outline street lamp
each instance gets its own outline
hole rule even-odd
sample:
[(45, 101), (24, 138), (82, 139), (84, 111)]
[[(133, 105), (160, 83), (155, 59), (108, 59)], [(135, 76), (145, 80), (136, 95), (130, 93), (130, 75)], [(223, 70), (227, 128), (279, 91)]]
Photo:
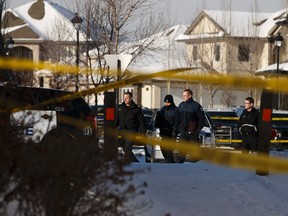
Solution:
[[(279, 77), (279, 66), (280, 52), (280, 48), (282, 44), (283, 38), (281, 35), (280, 31), (274, 38), (274, 43), (277, 48), (277, 70), (276, 72)], [(279, 109), (280, 105), (280, 92), (278, 92), (278, 93), (277, 107), (275, 108)]]
[(282, 44), (283, 38), (281, 35), (281, 33), (278, 33), (274, 38), (274, 43), (277, 48), (277, 74), (279, 74), (279, 60), (280, 52), (280, 48)]
[(15, 41), (14, 43), (14, 40), (11, 38), (13, 37), (10, 37), (6, 44), (6, 52), (7, 50), (6, 55), (8, 56), (10, 51), (13, 49)]
[(76, 53), (76, 65), (77, 69), (76, 80), (75, 91), (77, 92), (79, 89), (79, 85), (78, 87), (79, 82), (78, 71), (79, 73), (78, 69), (79, 65), (79, 33), (81, 26), (82, 21), (83, 23), (83, 19), (77, 14), (79, 13), (75, 13), (75, 14), (71, 21), (76, 31), (77, 36)]

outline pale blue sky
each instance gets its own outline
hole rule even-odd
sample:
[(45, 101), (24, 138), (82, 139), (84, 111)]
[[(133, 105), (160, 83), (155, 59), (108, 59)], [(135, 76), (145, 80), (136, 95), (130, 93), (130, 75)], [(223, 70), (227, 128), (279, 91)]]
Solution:
[[(288, 7), (288, 0), (151, 0), (154, 1), (159, 1), (158, 8), (168, 15), (170, 15), (171, 24), (191, 24), (192, 21), (202, 9), (224, 9), (227, 4), (231, 3), (231, 9), (241, 11), (239, 10), (254, 11), (259, 10), (262, 12), (274, 12), (278, 10), (283, 9), (287, 5)], [(34, 0), (7, 0), (8, 6), (13, 8), (23, 4)], [(66, 3), (69, 2), (70, 7), (72, 5), (71, 2), (80, 0), (52, 0), (53, 2), (61, 4), (65, 6), (69, 4)]]

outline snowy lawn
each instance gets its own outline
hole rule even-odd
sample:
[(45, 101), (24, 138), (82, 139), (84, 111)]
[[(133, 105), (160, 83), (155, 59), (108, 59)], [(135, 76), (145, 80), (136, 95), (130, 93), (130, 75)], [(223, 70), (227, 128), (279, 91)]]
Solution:
[[(143, 174), (137, 174), (135, 178), (135, 182), (139, 183), (144, 181), (148, 184), (145, 195), (137, 198), (152, 202), (152, 207), (148, 208), (141, 212), (136, 215), (159, 216), (165, 215), (186, 216), (211, 216), (235, 215), (252, 216), (258, 215), (265, 216), (280, 216), (288, 215), (288, 175), (270, 173), (266, 176), (260, 176), (255, 174), (255, 172), (215, 165), (202, 161), (195, 163), (187, 162), (183, 164), (147, 163), (142, 162), (131, 164), (131, 168), (135, 169), (149, 167), (151, 171), (147, 171)], [(288, 152), (271, 152), (271, 155), (277, 154), (287, 157)]]

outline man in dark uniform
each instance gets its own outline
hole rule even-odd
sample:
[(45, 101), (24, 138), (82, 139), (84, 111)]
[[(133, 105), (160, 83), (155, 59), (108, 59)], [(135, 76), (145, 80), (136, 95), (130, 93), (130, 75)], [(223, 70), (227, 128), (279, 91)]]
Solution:
[(193, 94), (192, 90), (186, 88), (183, 92), (183, 102), (180, 103), (178, 107), (180, 116), (180, 123), (179, 127), (180, 131), (180, 140), (191, 141), (193, 142), (193, 144), (197, 143), (200, 145), (199, 135), (201, 130), (205, 124), (205, 117), (203, 109), (201, 105), (193, 99)]
[[(119, 105), (118, 109), (117, 122), (117, 126), (120, 131), (121, 129), (121, 135), (125, 137), (125, 131), (130, 132), (144, 134), (146, 131), (144, 122), (144, 118), (142, 110), (133, 100), (133, 96), (131, 92), (126, 92), (124, 95), (124, 99), (123, 103)], [(121, 138), (124, 138), (124, 144), (123, 149), (125, 154), (124, 157), (124, 162), (126, 163), (135, 162), (139, 162), (135, 156), (132, 151), (133, 143), (134, 142), (124, 137)]]
[[(173, 96), (169, 94), (165, 96), (164, 101), (165, 105), (158, 111), (157, 111), (154, 128), (155, 127), (160, 129), (160, 136), (162, 137), (162, 141), (166, 139), (170, 139), (174, 137), (175, 138), (178, 132), (179, 118), (179, 113), (178, 109), (174, 103)], [(162, 147), (160, 142), (160, 144), (162, 153), (165, 159), (166, 163), (174, 163), (173, 153), (173, 149), (166, 149)]]
[(258, 136), (259, 113), (254, 107), (254, 99), (251, 97), (247, 97), (245, 100), (245, 109), (241, 115), (238, 122), (238, 129), (240, 133), (242, 136), (242, 140), (241, 149), (243, 153), (251, 151), (252, 152), (256, 152), (257, 150)]

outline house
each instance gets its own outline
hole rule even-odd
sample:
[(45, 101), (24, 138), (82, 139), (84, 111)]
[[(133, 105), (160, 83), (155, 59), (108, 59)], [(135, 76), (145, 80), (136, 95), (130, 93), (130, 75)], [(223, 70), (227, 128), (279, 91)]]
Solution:
[[(71, 56), (75, 56), (76, 32), (71, 21), (75, 14), (59, 5), (47, 0), (37, 0), (12, 9), (7, 9), (3, 14), (3, 19), (5, 22), (5, 29), (1, 31), (4, 32), (4, 37), (8, 38), (12, 37), (15, 42), (14, 49), (10, 52), (10, 56), (32, 60), (36, 62), (41, 61), (59, 62), (75, 64), (75, 57), (71, 59)], [(51, 72), (45, 73), (35, 71), (34, 78), (27, 84), (34, 85), (38, 85), (47, 87), (52, 84)], [(79, 40), (84, 41), (86, 40), (83, 33), (80, 30)]]
[[(154, 43), (158, 48), (132, 64), (129, 70), (135, 71), (139, 70), (144, 73), (161, 71), (169, 69), (186, 68), (191, 68), (191, 73), (210, 74), (223, 74), (225, 75), (234, 74), (246, 76), (254, 76), (254, 72), (256, 68), (256, 64), (252, 65), (250, 58), (252, 57), (250, 53), (251, 45), (254, 45), (254, 50), (258, 49), (257, 52), (260, 55), (258, 60), (253, 59), (254, 63), (259, 63), (263, 53), (263, 47), (267, 39), (260, 40), (257, 31), (257, 26), (253, 24), (252, 18), (243, 23), (243, 17), (252, 16), (249, 12), (202, 11), (192, 23), (190, 26), (174, 26), (164, 31), (159, 33), (160, 39)], [(179, 104), (182, 100), (182, 93), (185, 88), (191, 88), (194, 93), (194, 98), (198, 101), (205, 107), (209, 107), (220, 108), (229, 105), (242, 105), (244, 98), (251, 94), (247, 89), (227, 89), (220, 86), (214, 86), (197, 83), (190, 81), (152, 79), (143, 83), (142, 90), (142, 105), (154, 109), (160, 108), (163, 104), (162, 100), (166, 94), (170, 93), (174, 95), (176, 104)], [(260, 21), (270, 14), (258, 14)], [(253, 93), (256, 98), (260, 93), (255, 90)], [(245, 23), (250, 31), (246, 30)], [(223, 102), (225, 96), (227, 101)], [(222, 95), (228, 92), (227, 95)]]
[[(286, 9), (272, 13), (263, 13), (232, 11), (220, 11), (202, 10), (190, 26), (178, 25), (169, 28), (157, 34), (158, 39), (151, 45), (155, 47), (149, 51), (128, 66), (128, 70), (134, 73), (149, 73), (180, 68), (190, 68), (189, 73), (224, 75), (236, 74), (240, 76), (255, 76), (255, 71), (276, 62), (277, 56), (277, 49), (271, 41), (276, 34), (281, 33), (284, 38), (283, 44), (280, 48), (280, 62), (287, 60), (287, 45), (286, 41), (287, 29), (286, 25), (287, 19)], [(76, 32), (71, 22), (74, 13), (48, 0), (38, 0), (13, 9), (8, 9), (4, 15), (9, 21), (6, 29), (6, 34), (14, 39), (16, 43), (11, 54), (36, 61), (45, 60), (74, 64), (75, 57)], [(119, 97), (121, 101), (123, 91), (135, 91), (137, 103), (152, 109), (159, 109), (163, 104), (162, 100), (167, 93), (174, 94), (176, 105), (182, 101), (182, 90), (190, 87), (194, 93), (194, 98), (205, 107), (221, 108), (227, 106), (233, 106), (242, 105), (244, 98), (251, 95), (259, 106), (261, 91), (254, 89), (227, 88), (220, 86), (208, 85), (204, 83), (197, 83), (187, 80), (150, 79), (121, 89)], [(39, 85), (44, 80), (44, 86), (51, 86), (52, 74), (44, 70), (34, 73), (38, 76), (32, 85)], [(80, 31), (80, 42), (85, 41), (85, 37)], [(128, 53), (133, 53), (133, 44), (127, 49)]]
[[(280, 32), (286, 36), (287, 32), (286, 26), (283, 28), (283, 21), (285, 26), (287, 13), (285, 9), (274, 13), (261, 13), (234, 11), (219, 11), (203, 10), (196, 18), (183, 34), (178, 35), (174, 40), (178, 44), (184, 43), (186, 45), (185, 58), (189, 61), (189, 65), (197, 65), (197, 69), (192, 73), (204, 73), (224, 75), (233, 75), (244, 76), (255, 76), (255, 71), (272, 63), (276, 63), (276, 49), (270, 39)], [(186, 82), (181, 88), (188, 87), (193, 90), (195, 99), (201, 103), (205, 107), (222, 108), (226, 106), (234, 106), (243, 105), (243, 100), (248, 96), (253, 96), (258, 106), (260, 103), (261, 91), (256, 89), (224, 88), (226, 87), (192, 83)], [(287, 46), (285, 42), (280, 51), (280, 61), (287, 59)], [(164, 94), (169, 93), (165, 87), (161, 87), (155, 91), (161, 94), (162, 99)], [(181, 96), (180, 92), (171, 88), (171, 92), (176, 96), (177, 103), (180, 95)], [(278, 25), (282, 22), (282, 26)], [(172, 82), (168, 85), (173, 85)]]

